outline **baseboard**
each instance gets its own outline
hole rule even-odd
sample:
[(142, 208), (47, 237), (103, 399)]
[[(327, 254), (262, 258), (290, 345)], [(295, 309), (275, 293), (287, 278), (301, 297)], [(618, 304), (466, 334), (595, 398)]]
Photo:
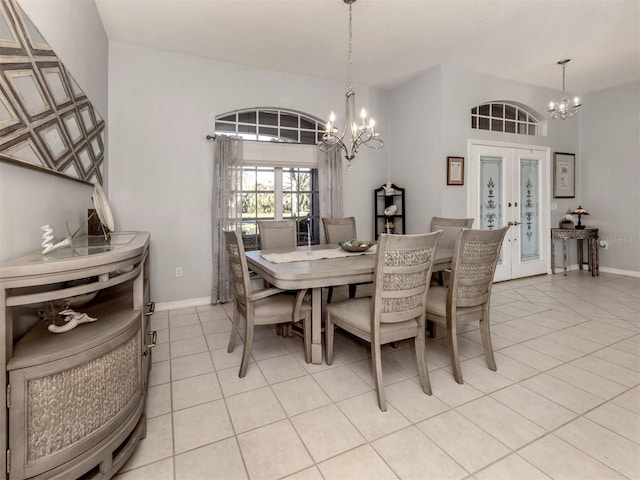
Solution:
[(194, 298), (170, 302), (155, 303), (155, 311), (162, 311), (178, 309), (192, 307), (207, 305), (211, 304), (211, 297), (202, 297), (198, 298)]
[(599, 269), (601, 272), (615, 274), (624, 276), (635, 277), (640, 277), (640, 272), (638, 271), (634, 271), (624, 270), (600, 266)]

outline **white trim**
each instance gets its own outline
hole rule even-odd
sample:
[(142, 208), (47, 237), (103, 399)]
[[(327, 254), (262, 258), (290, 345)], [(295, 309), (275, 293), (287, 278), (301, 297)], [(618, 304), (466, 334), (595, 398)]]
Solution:
[(267, 166), (298, 167), (317, 168), (317, 145), (295, 144), (246, 141), (243, 145), (243, 163), (246, 165)]
[(169, 302), (155, 303), (155, 311), (164, 311), (206, 305), (211, 305), (211, 296), (207, 297), (202, 297)]
[(640, 278), (640, 271), (633, 271), (617, 269), (616, 268), (602, 267), (600, 265), (599, 270), (601, 272), (619, 275), (633, 277)]

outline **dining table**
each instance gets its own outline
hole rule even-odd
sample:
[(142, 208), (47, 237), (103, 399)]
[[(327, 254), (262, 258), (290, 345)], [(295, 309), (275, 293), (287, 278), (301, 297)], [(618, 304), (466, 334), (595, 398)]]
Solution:
[[(326, 287), (371, 282), (374, 278), (376, 245), (364, 252), (349, 252), (336, 245), (323, 244), (280, 249), (247, 251), (246, 255), (249, 268), (275, 287), (285, 290), (309, 289), (311, 293), (312, 316), (311, 321), (311, 361), (315, 364), (322, 364), (322, 288)], [(437, 248), (431, 272), (435, 272), (450, 268), (454, 250), (450, 248)]]

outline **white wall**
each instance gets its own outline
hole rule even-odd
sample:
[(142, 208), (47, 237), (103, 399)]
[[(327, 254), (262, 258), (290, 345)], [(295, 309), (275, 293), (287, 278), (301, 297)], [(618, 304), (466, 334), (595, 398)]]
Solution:
[[(40, 225), (51, 224), (57, 237), (64, 237), (66, 233), (66, 222), (74, 230), (85, 220), (87, 208), (92, 208), (91, 195), (94, 187), (80, 182), (3, 162), (0, 162), (0, 262), (4, 262), (38, 249), (42, 240)], [(88, 95), (103, 118), (107, 119), (107, 77), (108, 43), (94, 2), (73, 0), (21, 0), (19, 4), (74, 77), (79, 85)]]
[[(117, 229), (151, 231), (152, 296), (157, 303), (209, 297), (212, 275), (211, 258), (211, 192), (214, 143), (204, 137), (213, 132), (215, 115), (245, 107), (272, 106), (295, 109), (325, 119), (332, 108), (339, 117), (343, 115), (345, 84), (251, 68), (204, 59), (111, 43), (109, 62), (109, 145), (110, 149), (109, 194)], [(344, 173), (344, 214), (357, 216), (358, 236), (370, 238), (373, 230), (372, 190), (383, 183), (385, 168), (385, 149), (377, 151), (363, 148), (354, 162), (354, 170)], [(386, 133), (385, 97), (381, 92), (356, 85), (357, 105), (365, 106), (376, 116), (383, 139)], [(183, 277), (175, 278), (175, 269), (182, 266)]]
[(599, 237), (609, 239), (609, 249), (600, 251), (600, 264), (606, 268), (624, 271), (640, 272), (640, 96), (640, 81), (585, 95), (583, 99), (583, 106), (580, 113), (580, 167), (579, 175), (581, 188), (580, 203), (591, 215), (582, 219), (584, 224), (599, 228)]

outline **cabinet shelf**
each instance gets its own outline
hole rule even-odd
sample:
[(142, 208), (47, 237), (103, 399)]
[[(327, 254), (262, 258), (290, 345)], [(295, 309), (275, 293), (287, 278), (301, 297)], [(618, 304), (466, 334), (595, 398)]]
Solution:
[[(393, 184), (391, 186), (395, 192), (391, 195), (387, 195), (385, 189), (386, 185), (380, 187), (374, 190), (374, 225), (375, 231), (374, 233), (376, 240), (381, 233), (388, 232), (402, 234), (406, 234), (405, 209), (405, 189)], [(392, 215), (385, 215), (384, 210), (393, 205), (396, 205), (396, 213)]]

